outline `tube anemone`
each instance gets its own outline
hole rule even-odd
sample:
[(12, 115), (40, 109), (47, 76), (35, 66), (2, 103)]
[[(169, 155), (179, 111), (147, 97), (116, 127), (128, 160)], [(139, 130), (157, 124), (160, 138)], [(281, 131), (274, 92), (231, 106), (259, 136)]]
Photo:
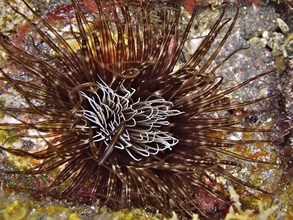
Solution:
[[(86, 13), (76, 0), (72, 0), (73, 15), (68, 15), (71, 21), (69, 35), (78, 46), (74, 48), (59, 31), (23, 1), (37, 20), (32, 20), (8, 3), (15, 12), (21, 15), (42, 40), (45, 49), (41, 50), (32, 38), (33, 47), (30, 51), (17, 47), (3, 34), (0, 39), (0, 44), (18, 68), (30, 74), (32, 80), (24, 81), (2, 68), (0, 80), (17, 92), (25, 104), (19, 107), (3, 104), (0, 109), (18, 122), (0, 123), (0, 128), (6, 130), (12, 129), (17, 131), (16, 137), (32, 139), (42, 139), (45, 144), (44, 149), (33, 151), (2, 145), (1, 150), (20, 157), (31, 158), (40, 163), (24, 170), (1, 169), (1, 173), (9, 174), (32, 175), (46, 174), (56, 170), (54, 179), (41, 188), (24, 187), (32, 193), (58, 198), (79, 199), (86, 202), (94, 202), (98, 200), (100, 205), (105, 205), (115, 210), (123, 208), (145, 208), (151, 211), (158, 210), (167, 215), (172, 209), (184, 216), (191, 216), (196, 213), (208, 218), (215, 214), (204, 209), (201, 203), (203, 195), (217, 200), (226, 205), (230, 204), (225, 187), (220, 189), (217, 177), (221, 177), (229, 181), (231, 185), (261, 189), (232, 175), (232, 171), (241, 167), (237, 160), (259, 163), (267, 162), (252, 159), (233, 152), (234, 147), (240, 145), (244, 148), (251, 143), (272, 141), (268, 139), (256, 140), (231, 140), (220, 134), (232, 132), (249, 132), (260, 133), (276, 131), (242, 126), (246, 117), (256, 112), (250, 112), (240, 115), (231, 115), (213, 114), (247, 106), (270, 99), (275, 94), (243, 102), (229, 100), (227, 95), (270, 73), (263, 73), (232, 87), (222, 89), (223, 77), (216, 76), (216, 71), (224, 61), (215, 66), (211, 65), (230, 34), (237, 18), (238, 9), (232, 19), (224, 19), (226, 8), (225, 6), (210, 31), (192, 55), (184, 63), (180, 59), (196, 15), (195, 9), (183, 30), (180, 21), (181, 14), (179, 10), (171, 7), (163, 7), (163, 12), (158, 22), (152, 22), (153, 2), (144, 0), (141, 4), (95, 1), (95, 12), (91, 14)], [(219, 32), (225, 30), (225, 34), (213, 51), (210, 51)]]

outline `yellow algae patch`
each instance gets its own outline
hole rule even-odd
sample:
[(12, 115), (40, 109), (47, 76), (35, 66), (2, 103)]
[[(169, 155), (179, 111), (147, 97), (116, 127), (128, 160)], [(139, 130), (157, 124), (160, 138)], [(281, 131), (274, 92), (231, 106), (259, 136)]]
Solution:
[(24, 202), (24, 203), (17, 200), (14, 201), (7, 205), (5, 209), (0, 212), (1, 213), (0, 216), (1, 216), (6, 220), (19, 220), (26, 219), (29, 214), (29, 212), (30, 208), (28, 203)]
[(43, 207), (45, 206), (38, 207), (37, 203), (34, 204), (26, 201), (24, 202), (20, 202), (19, 200), (15, 200), (10, 203), (6, 205), (6, 207), (2, 210), (0, 210), (0, 219), (7, 220), (22, 220), (26, 219), (33, 220), (41, 219), (45, 217), (45, 219), (50, 220), (58, 219), (59, 220), (82, 220), (82, 219), (78, 214), (74, 213), (69, 209), (65, 207), (58, 206), (54, 206), (52, 205), (48, 207)]
[(82, 220), (82, 218), (78, 215), (79, 214), (73, 213), (69, 215), (68, 220)]
[(273, 214), (276, 210), (278, 206), (272, 206), (266, 209), (264, 209), (263, 204), (262, 202), (258, 200), (258, 211), (257, 211), (250, 209), (243, 210), (242, 205), (240, 202), (239, 196), (236, 192), (233, 187), (229, 187), (229, 191), (230, 193), (231, 199), (234, 203), (234, 205), (230, 207), (229, 211), (230, 212), (226, 215), (225, 220), (268, 220), (273, 219)]
[(16, 133), (11, 130), (0, 130), (0, 143), (3, 144), (5, 143), (6, 146), (10, 146), (13, 143), (19, 139), (16, 137)]

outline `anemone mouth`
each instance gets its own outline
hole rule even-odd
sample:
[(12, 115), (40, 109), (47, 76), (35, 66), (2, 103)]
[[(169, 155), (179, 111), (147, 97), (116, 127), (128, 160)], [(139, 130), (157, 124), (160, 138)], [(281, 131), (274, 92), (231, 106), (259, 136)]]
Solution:
[[(115, 91), (103, 82), (96, 84), (97, 90), (91, 89), (91, 95), (80, 90), (80, 94), (89, 108), (85, 108), (77, 111), (77, 116), (83, 120), (85, 124), (76, 126), (76, 130), (87, 131), (90, 135), (89, 141), (93, 149), (97, 151), (92, 152), (100, 166), (110, 156), (114, 148), (121, 150), (126, 151), (129, 156), (136, 161), (140, 160), (144, 157), (148, 157), (171, 149), (180, 141), (169, 132), (169, 118), (184, 113), (173, 108), (172, 102), (168, 101), (161, 97), (150, 97), (145, 100), (133, 100), (133, 95), (136, 89), (127, 89), (122, 85)], [(97, 149), (104, 148), (102, 155), (100, 150)]]

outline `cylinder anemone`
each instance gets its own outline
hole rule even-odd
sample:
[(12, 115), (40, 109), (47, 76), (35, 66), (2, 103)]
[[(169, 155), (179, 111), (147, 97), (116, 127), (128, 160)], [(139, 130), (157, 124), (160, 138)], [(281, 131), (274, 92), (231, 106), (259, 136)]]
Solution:
[[(68, 15), (70, 22), (67, 38), (23, 1), (34, 16), (35, 21), (21, 13), (15, 6), (8, 3), (12, 9), (23, 17), (42, 42), (42, 47), (34, 39), (29, 38), (33, 46), (28, 50), (16, 46), (7, 36), (1, 35), (0, 44), (10, 58), (10, 62), (30, 76), (30, 80), (24, 80), (2, 67), (0, 80), (17, 93), (24, 103), (18, 107), (2, 104), (1, 109), (16, 122), (1, 122), (0, 127), (5, 130), (14, 129), (18, 138), (41, 139), (44, 143), (44, 148), (36, 151), (2, 145), (0, 150), (20, 157), (33, 159), (40, 162), (33, 166), (24, 170), (12, 169), (2, 169), (1, 173), (37, 176), (55, 171), (52, 180), (40, 188), (24, 186), (29, 192), (57, 198), (77, 199), (88, 202), (97, 202), (114, 210), (125, 208), (143, 208), (168, 214), (173, 210), (184, 216), (191, 216), (193, 212), (205, 217), (210, 217), (216, 214), (205, 209), (201, 203), (203, 195), (216, 200), (225, 205), (231, 204), (225, 186), (219, 188), (218, 176), (225, 179), (235, 186), (256, 187), (232, 175), (231, 170), (242, 168), (237, 160), (260, 162), (233, 152), (233, 147), (241, 145), (244, 149), (247, 144), (257, 142), (271, 142), (267, 139), (257, 140), (231, 140), (220, 134), (231, 132), (252, 132), (259, 133), (271, 131), (257, 128), (247, 128), (243, 127), (244, 119), (253, 112), (238, 115), (214, 114), (246, 106), (269, 99), (272, 95), (242, 102), (230, 100), (227, 96), (268, 73), (263, 73), (240, 84), (229, 88), (222, 89), (223, 79), (215, 74), (223, 62), (213, 66), (212, 63), (227, 39), (236, 21), (238, 9), (232, 19), (223, 18), (226, 10), (224, 6), (220, 15), (197, 49), (184, 61), (180, 58), (189, 35), (196, 16), (195, 9), (186, 25), (181, 25), (181, 11), (168, 6), (162, 7), (159, 18), (153, 22), (154, 2), (144, 1), (137, 3), (111, 1), (105, 2), (95, 1), (94, 13), (86, 12), (76, 0), (72, 0), (72, 13)], [(220, 30), (226, 32), (212, 52), (211, 49)], [(75, 47), (67, 40), (74, 41)]]

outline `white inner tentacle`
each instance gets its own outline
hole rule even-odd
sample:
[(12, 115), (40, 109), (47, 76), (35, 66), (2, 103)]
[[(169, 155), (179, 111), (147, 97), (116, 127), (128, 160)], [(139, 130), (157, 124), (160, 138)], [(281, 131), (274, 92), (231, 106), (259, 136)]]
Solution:
[[(172, 147), (176, 145), (179, 140), (171, 135), (169, 132), (164, 131), (163, 127), (169, 125), (168, 118), (184, 113), (171, 107), (174, 105), (171, 102), (159, 97), (151, 97), (147, 100), (141, 101), (139, 100), (134, 102), (131, 97), (132, 97), (136, 90), (134, 89), (128, 90), (124, 87), (122, 85), (117, 93), (105, 84), (97, 83), (99, 87), (99, 90), (94, 92), (93, 96), (89, 96), (84, 92), (80, 92), (83, 97), (87, 100), (91, 107), (91, 109), (85, 109), (78, 111), (88, 122), (76, 127), (84, 130), (91, 128), (95, 130), (93, 138), (93, 142), (103, 142), (108, 147), (111, 142), (114, 133), (121, 123), (125, 123), (125, 127), (118, 139), (114, 147), (121, 150), (125, 150), (134, 160), (138, 161), (145, 157), (156, 154), (167, 149), (172, 150)], [(90, 127), (88, 123), (91, 123)]]

